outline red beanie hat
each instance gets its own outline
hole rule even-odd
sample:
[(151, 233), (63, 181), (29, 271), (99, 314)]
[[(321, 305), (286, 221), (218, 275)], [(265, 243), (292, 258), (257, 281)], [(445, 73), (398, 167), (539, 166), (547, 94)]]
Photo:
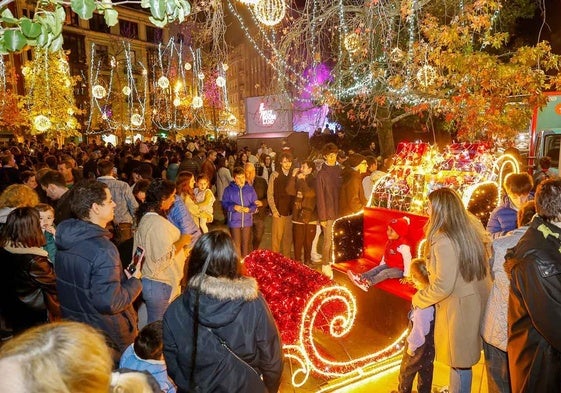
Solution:
[(388, 225), (390, 227), (401, 237), (403, 237), (407, 236), (409, 229), (409, 222), (410, 222), (408, 217), (403, 217), (399, 218), (395, 218), (390, 221)]

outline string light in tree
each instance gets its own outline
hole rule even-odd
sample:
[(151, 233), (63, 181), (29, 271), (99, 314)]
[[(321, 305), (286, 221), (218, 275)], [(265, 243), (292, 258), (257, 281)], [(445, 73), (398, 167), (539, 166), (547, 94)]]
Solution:
[[(86, 135), (114, 133), (119, 131), (123, 132), (125, 137), (134, 133), (145, 131), (145, 119), (148, 85), (148, 73), (142, 62), (132, 63), (130, 42), (116, 42), (110, 49), (114, 52), (110, 57), (108, 73), (103, 66), (107, 52), (97, 53), (96, 44), (92, 43), (89, 80), (92, 91), (89, 116), (87, 122)], [(140, 73), (140, 77), (138, 77), (136, 69)]]

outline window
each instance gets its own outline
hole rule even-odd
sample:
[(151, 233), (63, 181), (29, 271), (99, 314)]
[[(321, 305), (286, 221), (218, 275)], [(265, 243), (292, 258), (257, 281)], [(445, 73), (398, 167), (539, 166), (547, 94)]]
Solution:
[(163, 30), (159, 28), (150, 26), (146, 26), (146, 41), (150, 43), (158, 44), (162, 42), (163, 38)]
[(105, 33), (110, 33), (110, 29), (105, 22), (103, 15), (95, 13), (94, 13), (92, 18), (89, 20), (90, 28), (93, 31)]
[(137, 23), (125, 20), (119, 20), (120, 34), (122, 37), (132, 39), (138, 39), (138, 25)]
[(96, 45), (95, 48), (95, 56), (93, 60), (95, 62), (93, 66), (97, 66), (98, 61), (102, 69), (108, 69), (110, 66), (109, 54), (108, 47), (104, 45)]
[(79, 19), (78, 15), (74, 12), (72, 10), (70, 7), (64, 7), (66, 15), (65, 21), (65, 25), (67, 25), (77, 27), (79, 26)]
[(85, 41), (83, 36), (79, 35), (64, 33), (64, 48), (70, 50), (69, 59), (69, 63), (86, 63)]

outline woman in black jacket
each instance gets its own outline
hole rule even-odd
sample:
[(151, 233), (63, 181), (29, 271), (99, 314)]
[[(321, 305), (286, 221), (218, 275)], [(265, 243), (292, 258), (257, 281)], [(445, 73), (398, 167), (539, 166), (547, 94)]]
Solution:
[(48, 259), (48, 253), (40, 247), (45, 246), (46, 240), (40, 226), (40, 220), (38, 211), (30, 207), (21, 207), (14, 210), (9, 214), (0, 236), (0, 258), (2, 269), (0, 277), (0, 303), (4, 316), (16, 334), (32, 326), (60, 319), (60, 310), (56, 287), (56, 281), (52, 263)]
[(169, 374), (178, 387), (178, 392), (234, 392), (271, 393), (278, 391), (283, 367), (282, 350), (278, 331), (269, 309), (258, 289), (255, 279), (240, 275), (240, 263), (230, 236), (222, 231), (212, 231), (203, 235), (196, 243), (191, 253), (187, 272), (188, 284), (186, 291), (170, 305), (164, 316), (164, 355)]

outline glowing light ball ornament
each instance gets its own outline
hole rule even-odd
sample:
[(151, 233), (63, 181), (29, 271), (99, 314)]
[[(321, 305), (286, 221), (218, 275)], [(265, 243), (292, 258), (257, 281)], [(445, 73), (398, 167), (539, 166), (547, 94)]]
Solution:
[(181, 102), (181, 101), (177, 96), (173, 101), (173, 105), (176, 107), (180, 106)]
[(219, 87), (224, 87), (226, 84), (226, 79), (224, 77), (220, 76), (216, 78), (216, 85)]
[(228, 64), (224, 63), (222, 65), (223, 70), (226, 72), (229, 68)]
[(417, 73), (416, 77), (420, 85), (424, 87), (427, 87), (431, 85), (435, 82), (437, 75), (435, 70), (432, 66), (428, 65), (425, 65), (419, 69)]
[(206, 75), (202, 72), (199, 72), (197, 75), (197, 76), (200, 80), (204, 80), (205, 76)]
[(49, 118), (43, 115), (39, 115), (35, 117), (33, 122), (35, 127), (38, 131), (43, 132), (47, 131), (51, 126), (52, 124)]
[(141, 125), (143, 121), (143, 120), (139, 113), (138, 115), (137, 113), (132, 115), (130, 120), (132, 125), (136, 127), (140, 126)]
[(395, 62), (399, 62), (403, 60), (405, 56), (405, 52), (398, 47), (396, 47), (391, 51), (390, 56), (391, 61)]
[(353, 53), (357, 52), (360, 49), (361, 45), (361, 41), (359, 35), (355, 33), (350, 33), (345, 37), (344, 41), (344, 45), (348, 52)]
[(191, 70), (192, 69), (192, 65), (188, 62), (187, 61), (184, 65), (184, 69), (187, 71)]
[(197, 96), (194, 96), (192, 102), (192, 107), (196, 109), (201, 108), (203, 105), (203, 101), (201, 97)]
[(267, 26), (274, 26), (278, 24), (284, 17), (286, 13), (286, 5), (284, 0), (258, 0), (254, 6), (254, 10), (256, 18), (262, 23)]
[(167, 89), (169, 87), (170, 83), (169, 79), (167, 77), (163, 76), (161, 76), (158, 80), (158, 86), (163, 89)]
[(130, 87), (126, 86), (124, 88), (123, 86), (122, 92), (125, 96), (129, 96), (131, 94), (131, 90)]
[(97, 99), (101, 99), (105, 97), (107, 93), (105, 88), (103, 86), (99, 85), (95, 85), (92, 89), (92, 95)]

